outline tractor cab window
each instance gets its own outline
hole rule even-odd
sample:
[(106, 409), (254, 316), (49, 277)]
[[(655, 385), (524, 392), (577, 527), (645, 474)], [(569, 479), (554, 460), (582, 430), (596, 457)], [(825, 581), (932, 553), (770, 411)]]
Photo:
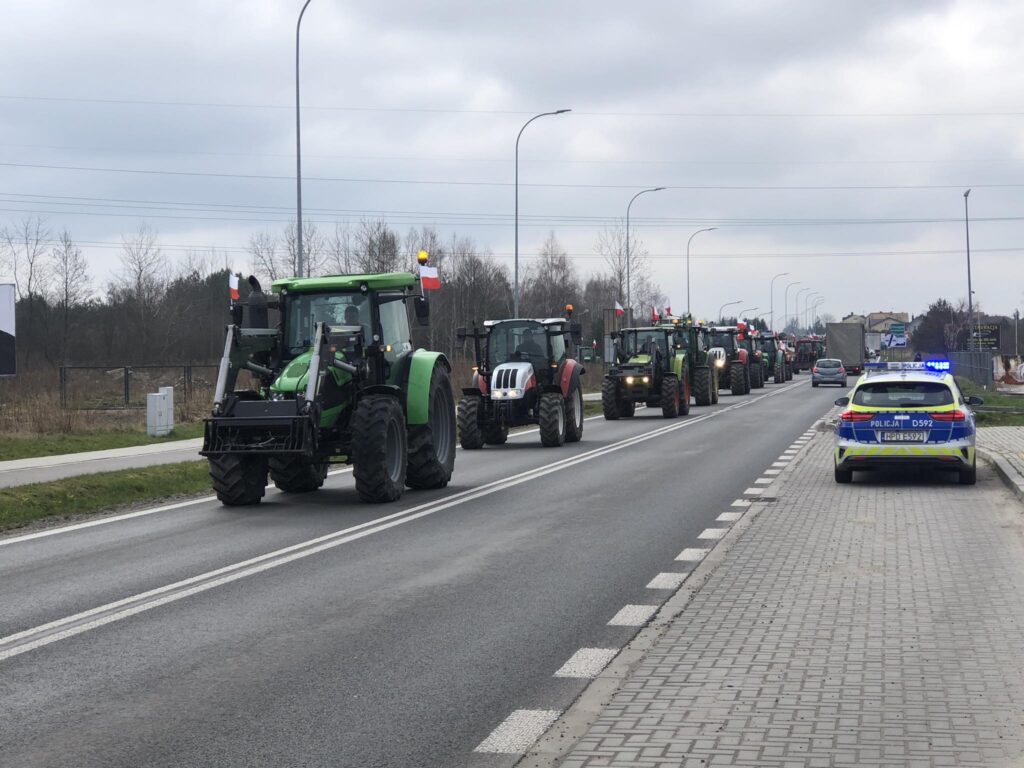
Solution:
[(554, 362), (560, 362), (566, 357), (566, 349), (565, 336), (560, 333), (555, 333), (550, 336), (551, 353), (551, 357)]
[(732, 333), (722, 332), (716, 332), (714, 330), (711, 334), (711, 346), (724, 348), (726, 350), (731, 350), (735, 348), (736, 344), (735, 340), (736, 336)]
[(407, 309), (405, 302), (396, 300), (380, 304), (379, 309), (382, 337), (381, 342), (384, 347), (384, 357), (389, 363), (393, 363), (413, 349), (410, 340), (411, 335)]
[(677, 349), (684, 351), (690, 351), (690, 335), (688, 331), (678, 327), (673, 337), (674, 344)]
[(293, 294), (288, 297), (285, 322), (286, 346), (291, 354), (300, 354), (305, 351), (312, 345), (316, 323), (323, 322), (330, 326), (362, 326), (365, 342), (372, 338), (372, 322), (369, 300), (361, 293), (331, 294)]
[(649, 351), (651, 344), (655, 344), (662, 355), (668, 355), (669, 351), (666, 331), (653, 330), (643, 330), (627, 331), (623, 333), (623, 351), (628, 355), (644, 354)]
[(488, 360), (492, 367), (509, 362), (529, 362), (535, 365), (546, 365), (548, 361), (548, 340), (544, 327), (539, 323), (527, 320), (502, 322), (490, 328), (488, 336), (487, 347)]

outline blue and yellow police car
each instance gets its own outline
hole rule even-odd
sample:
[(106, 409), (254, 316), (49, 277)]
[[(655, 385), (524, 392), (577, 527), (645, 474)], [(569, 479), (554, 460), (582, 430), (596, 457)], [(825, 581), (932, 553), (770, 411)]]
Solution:
[(837, 424), (834, 457), (836, 483), (852, 482), (853, 472), (904, 467), (926, 467), (959, 472), (959, 483), (971, 485), (976, 482), (975, 421), (969, 406), (982, 404), (982, 398), (964, 396), (950, 373), (950, 363), (944, 359), (916, 363), (869, 363), (848, 396), (836, 400), (836, 405), (844, 407)]

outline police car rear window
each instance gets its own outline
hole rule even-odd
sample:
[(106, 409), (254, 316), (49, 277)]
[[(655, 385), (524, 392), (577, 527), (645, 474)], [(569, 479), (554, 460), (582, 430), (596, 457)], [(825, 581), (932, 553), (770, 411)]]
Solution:
[(911, 408), (950, 405), (954, 403), (953, 395), (948, 386), (939, 382), (921, 381), (894, 381), (890, 382), (867, 382), (856, 389), (853, 398), (853, 404), (863, 406), (893, 408)]

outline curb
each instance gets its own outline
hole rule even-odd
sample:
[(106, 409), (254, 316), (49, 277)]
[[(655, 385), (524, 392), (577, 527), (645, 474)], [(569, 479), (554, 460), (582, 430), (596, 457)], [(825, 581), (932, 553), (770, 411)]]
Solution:
[(1004, 483), (1018, 498), (1022, 502), (1024, 502), (1024, 477), (1017, 473), (1010, 464), (997, 455), (987, 450), (976, 447), (976, 452), (982, 459), (991, 464)]

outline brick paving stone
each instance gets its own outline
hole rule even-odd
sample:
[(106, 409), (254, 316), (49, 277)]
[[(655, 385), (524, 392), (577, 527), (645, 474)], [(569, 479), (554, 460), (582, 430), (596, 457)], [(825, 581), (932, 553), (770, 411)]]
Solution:
[[(659, 765), (834, 766), (1002, 766), (1024, 756), (1024, 510), (986, 465), (979, 465), (979, 485), (967, 488), (940, 476), (861, 479), (850, 485), (834, 484), (831, 469), (831, 434), (819, 432), (780, 478), (777, 500), (761, 511), (725, 554), (723, 560), (649, 651), (562, 765), (574, 767)], [(981, 431), (978, 443), (1014, 462), (1024, 476), (1024, 428), (993, 427)]]

